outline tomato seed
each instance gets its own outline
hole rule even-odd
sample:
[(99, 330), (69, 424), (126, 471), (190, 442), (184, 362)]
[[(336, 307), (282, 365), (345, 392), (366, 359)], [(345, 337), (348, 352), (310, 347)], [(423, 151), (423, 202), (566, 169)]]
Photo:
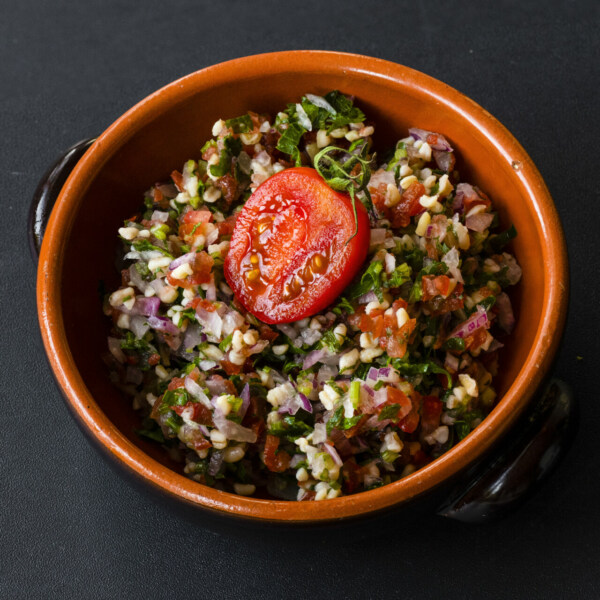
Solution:
[(260, 273), (259, 269), (254, 269), (252, 270), (247, 272), (246, 277), (248, 281), (252, 282), (258, 280)]

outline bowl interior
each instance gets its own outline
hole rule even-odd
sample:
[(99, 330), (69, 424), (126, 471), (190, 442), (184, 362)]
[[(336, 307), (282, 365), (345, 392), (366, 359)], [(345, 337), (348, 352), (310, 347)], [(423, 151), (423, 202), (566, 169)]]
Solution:
[[(107, 322), (102, 313), (98, 282), (102, 280), (108, 290), (117, 286), (119, 279), (115, 264), (116, 233), (123, 220), (139, 211), (144, 193), (153, 183), (166, 180), (173, 169), (181, 169), (184, 160), (199, 157), (203, 142), (211, 136), (211, 128), (216, 119), (234, 117), (250, 110), (274, 114), (289, 102), (296, 101), (305, 93), (323, 94), (334, 88), (356, 97), (356, 102), (376, 125), (375, 144), (382, 150), (407, 133), (407, 128), (412, 126), (443, 133), (456, 150), (461, 180), (476, 184), (493, 199), (505, 227), (514, 222), (519, 234), (512, 247), (523, 269), (522, 281), (512, 294), (518, 324), (502, 355), (502, 366), (496, 382), (500, 398), (505, 394), (526, 363), (538, 331), (548, 282), (544, 262), (545, 234), (539, 207), (532, 200), (532, 193), (511, 163), (514, 158), (522, 161), (521, 170), (536, 169), (522, 156), (510, 156), (490, 139), (484, 128), (465, 112), (465, 104), (458, 108), (450, 101), (459, 94), (438, 82), (435, 90), (425, 88), (429, 79), (407, 69), (386, 75), (382, 62), (376, 73), (352, 64), (345, 70), (331, 61), (313, 68), (290, 61), (286, 69), (273, 58), (273, 69), (248, 65), (225, 73), (215, 70), (189, 76), (177, 86), (172, 85), (120, 120), (94, 148), (97, 158), (85, 182), (79, 181), (68, 220), (60, 233), (64, 260), (60, 273), (62, 313), (69, 348), (82, 380), (102, 411), (125, 438), (162, 464), (176, 469), (158, 446), (140, 439), (133, 431), (140, 423), (130, 404), (110, 383), (107, 370), (100, 357), (106, 350)], [(485, 113), (473, 104), (475, 112)]]

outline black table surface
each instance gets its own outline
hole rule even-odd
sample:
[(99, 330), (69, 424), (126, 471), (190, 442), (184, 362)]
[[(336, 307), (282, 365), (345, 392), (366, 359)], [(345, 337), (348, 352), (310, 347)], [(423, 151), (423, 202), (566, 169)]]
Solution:
[[(405, 2), (228, 1), (224, 2), (95, 0), (83, 2), (3, 1), (0, 22), (0, 118), (1, 301), (0, 536), (0, 598), (579, 598), (600, 598), (600, 456), (598, 446), (600, 404), (595, 397), (600, 370), (597, 315), (600, 302), (596, 236), (600, 181), (598, 174), (599, 11), (597, 2)], [(512, 131), (537, 164), (556, 202), (567, 237), (571, 269), (571, 301), (565, 338), (556, 365), (556, 374), (571, 384), (581, 405), (581, 426), (573, 448), (555, 473), (526, 505), (498, 524), (471, 526), (433, 516), (418, 519), (392, 534), (377, 530), (365, 539), (332, 539), (324, 532), (307, 541), (258, 533), (251, 540), (211, 531), (174, 514), (111, 469), (76, 426), (55, 385), (41, 344), (35, 306), (35, 268), (27, 249), (26, 222), (30, 199), (41, 175), (65, 148), (82, 138), (96, 136), (128, 108), (154, 90), (187, 73), (235, 57), (269, 51), (310, 48), (349, 51), (380, 57), (416, 68), (451, 85), (480, 103)]]

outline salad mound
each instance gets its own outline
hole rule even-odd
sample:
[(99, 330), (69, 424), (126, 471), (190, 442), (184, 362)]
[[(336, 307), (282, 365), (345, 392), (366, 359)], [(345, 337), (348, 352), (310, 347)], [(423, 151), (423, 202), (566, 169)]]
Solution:
[[(474, 184), (460, 181), (454, 149), (442, 134), (414, 128), (385, 155), (372, 152), (373, 126), (351, 99), (334, 90), (325, 96), (306, 95), (274, 116), (252, 113), (214, 123), (212, 138), (166, 182), (154, 185), (145, 193), (143, 210), (118, 229), (122, 250), (121, 286), (104, 297), (104, 311), (112, 323), (106, 358), (114, 383), (130, 396), (142, 419), (137, 433), (160, 444), (183, 465), (183, 472), (197, 482), (240, 495), (265, 495), (288, 500), (322, 500), (372, 489), (403, 478), (429, 463), (469, 434), (491, 410), (497, 397), (492, 382), (498, 370), (498, 351), (516, 323), (506, 289), (520, 281), (521, 268), (504, 246), (517, 234), (513, 226), (501, 232), (492, 200)], [(256, 198), (272, 188), (274, 192), (260, 204)]]

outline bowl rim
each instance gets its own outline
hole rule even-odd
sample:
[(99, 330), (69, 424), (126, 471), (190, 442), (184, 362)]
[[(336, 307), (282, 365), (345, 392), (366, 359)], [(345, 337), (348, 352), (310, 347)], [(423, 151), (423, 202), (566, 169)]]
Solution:
[[(205, 68), (178, 79), (146, 97), (121, 116), (99, 136), (68, 177), (50, 217), (40, 252), (37, 283), (37, 302), (40, 327), (47, 356), (62, 393), (77, 419), (111, 456), (158, 489), (187, 503), (222, 513), (256, 520), (290, 522), (323, 522), (365, 515), (401, 504), (432, 490), (476, 461), (506, 433), (528, 405), (550, 368), (564, 329), (568, 296), (568, 267), (565, 240), (557, 212), (545, 183), (530, 157), (507, 129), (480, 105), (444, 83), (411, 68), (377, 58), (343, 52), (312, 50), (297, 50), (260, 54), (234, 59)], [(118, 149), (165, 108), (208, 88), (225, 83), (233, 78), (244, 80), (263, 73), (266, 67), (274, 74), (312, 71), (336, 73), (343, 71), (368, 77), (391, 80), (422, 93), (476, 125), (502, 158), (510, 162), (518, 161), (523, 165), (515, 174), (535, 207), (541, 228), (546, 279), (540, 322), (534, 341), (523, 367), (497, 406), (471, 434), (433, 462), (401, 480), (376, 489), (322, 502), (301, 502), (256, 499), (219, 491), (186, 478), (157, 462), (128, 440), (112, 423), (94, 400), (78, 371), (68, 345), (62, 316), (60, 278), (53, 275), (61, 271), (64, 258), (64, 234), (70, 232), (78, 204), (91, 180)]]

